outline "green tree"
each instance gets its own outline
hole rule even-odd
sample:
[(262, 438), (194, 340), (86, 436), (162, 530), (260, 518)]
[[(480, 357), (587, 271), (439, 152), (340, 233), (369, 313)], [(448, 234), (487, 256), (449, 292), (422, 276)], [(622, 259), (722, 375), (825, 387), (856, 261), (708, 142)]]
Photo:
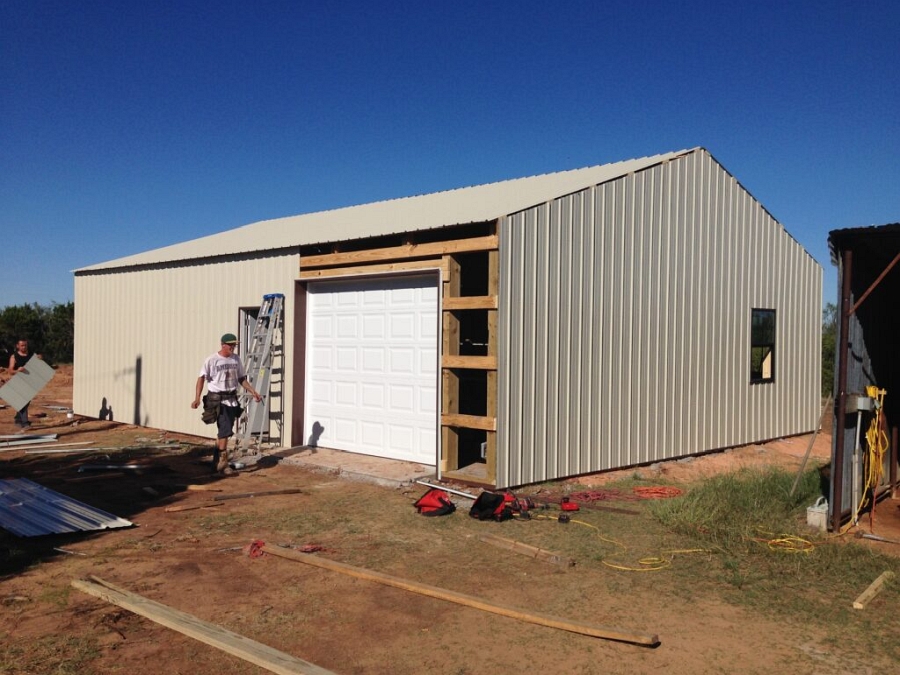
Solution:
[(822, 393), (823, 397), (833, 394), (834, 386), (837, 331), (837, 306), (828, 302), (823, 310), (821, 354)]
[(37, 304), (28, 304), (9, 306), (0, 311), (0, 357), (5, 367), (9, 355), (15, 348), (16, 341), (26, 338), (32, 351), (41, 354), (48, 363), (72, 363), (74, 354), (74, 302), (64, 304), (53, 303), (50, 307), (44, 307)]

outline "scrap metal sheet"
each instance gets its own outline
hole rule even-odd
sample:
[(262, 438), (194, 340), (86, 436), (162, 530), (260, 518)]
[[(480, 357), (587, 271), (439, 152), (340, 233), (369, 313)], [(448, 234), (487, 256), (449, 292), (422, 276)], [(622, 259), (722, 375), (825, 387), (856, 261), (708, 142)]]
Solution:
[(52, 378), (55, 372), (46, 362), (39, 358), (32, 356), (25, 365), (26, 372), (19, 372), (0, 388), (0, 397), (16, 410), (20, 410), (32, 400), (36, 395)]
[(95, 508), (42, 486), (30, 480), (22, 478), (19, 479), (0, 480), (0, 527), (18, 536), (24, 537), (119, 528), (133, 526), (132, 522)]

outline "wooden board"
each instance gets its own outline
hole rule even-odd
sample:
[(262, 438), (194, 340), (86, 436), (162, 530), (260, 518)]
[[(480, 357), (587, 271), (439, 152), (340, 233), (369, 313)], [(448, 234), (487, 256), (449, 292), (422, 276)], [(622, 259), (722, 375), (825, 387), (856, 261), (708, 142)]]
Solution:
[(408, 258), (438, 256), (462, 252), (482, 251), (496, 249), (498, 245), (498, 236), (488, 236), (457, 240), (416, 244), (410, 244), (394, 247), (318, 255), (301, 256), (301, 268), (336, 266), (358, 264), (356, 263), (407, 259)]
[[(74, 580), (70, 583), (74, 588), (123, 608), (183, 634), (198, 640), (272, 672), (287, 675), (335, 675), (330, 671), (260, 643), (216, 625), (131, 592), (96, 577), (90, 577), (90, 580)], [(165, 671), (164, 667), (153, 670)]]
[(275, 546), (265, 545), (263, 551), (270, 554), (389, 586), (405, 590), (527, 622), (595, 637), (648, 646), (655, 646), (660, 643), (657, 635), (635, 633), (563, 619), (551, 616), (527, 612), (513, 608), (484, 601), (474, 597), (428, 585), (410, 581), (373, 571)]
[(864, 609), (869, 602), (879, 593), (886, 582), (894, 578), (894, 573), (890, 570), (883, 572), (853, 603), (853, 609)]

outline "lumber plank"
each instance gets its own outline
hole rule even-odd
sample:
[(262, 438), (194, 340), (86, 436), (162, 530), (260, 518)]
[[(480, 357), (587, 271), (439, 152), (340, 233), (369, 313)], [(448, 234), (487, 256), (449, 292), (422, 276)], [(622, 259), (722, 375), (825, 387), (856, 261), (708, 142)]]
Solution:
[(72, 580), (71, 585), (78, 590), (125, 609), (272, 672), (284, 675), (333, 675), (333, 673), (318, 666), (186, 613), (133, 593), (94, 576), (87, 580)]
[(303, 490), (299, 488), (287, 488), (274, 490), (219, 495), (214, 496), (213, 499), (217, 501), (244, 498), (253, 498), (263, 496), (294, 494), (298, 494), (303, 492)]
[(869, 602), (881, 591), (886, 582), (894, 578), (894, 573), (889, 570), (882, 573), (853, 603), (853, 609), (864, 609)]
[(480, 541), (523, 555), (553, 564), (565, 566), (574, 566), (576, 563), (574, 559), (563, 556), (558, 553), (549, 551), (521, 542), (504, 538), (489, 534), (481, 534), (477, 536)]
[(498, 299), (496, 295), (490, 296), (469, 296), (447, 297), (443, 298), (443, 310), (447, 311), (480, 309), (485, 309), (490, 310), (498, 308)]
[(497, 369), (497, 356), (471, 356), (449, 355), (442, 355), (441, 364), (443, 368), (457, 368), (466, 369), (493, 370)]
[(408, 244), (392, 247), (326, 254), (301, 256), (301, 268), (339, 266), (367, 262), (398, 260), (417, 257), (439, 256), (454, 253), (492, 250), (498, 248), (498, 237), (494, 235), (481, 237), (416, 244)]
[(193, 504), (174, 506), (165, 508), (165, 512), (179, 512), (223, 505), (221, 502), (210, 501), (211, 502), (205, 502), (198, 504)]
[(459, 414), (442, 413), (441, 418), (441, 426), (492, 431), (496, 431), (496, 418)]
[(267, 553), (299, 562), (408, 591), (527, 622), (594, 637), (654, 647), (660, 643), (657, 635), (637, 633), (572, 621), (547, 615), (527, 612), (514, 608), (485, 601), (478, 598), (433, 586), (405, 580), (400, 578), (303, 553), (270, 545), (263, 545), (262, 550)]

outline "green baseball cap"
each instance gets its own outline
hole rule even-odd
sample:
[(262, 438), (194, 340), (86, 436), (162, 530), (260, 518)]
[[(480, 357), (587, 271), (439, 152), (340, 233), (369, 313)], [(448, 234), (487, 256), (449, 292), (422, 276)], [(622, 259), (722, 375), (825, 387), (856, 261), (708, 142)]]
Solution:
[(238, 343), (238, 339), (233, 333), (227, 333), (221, 336), (221, 344), (234, 344)]

